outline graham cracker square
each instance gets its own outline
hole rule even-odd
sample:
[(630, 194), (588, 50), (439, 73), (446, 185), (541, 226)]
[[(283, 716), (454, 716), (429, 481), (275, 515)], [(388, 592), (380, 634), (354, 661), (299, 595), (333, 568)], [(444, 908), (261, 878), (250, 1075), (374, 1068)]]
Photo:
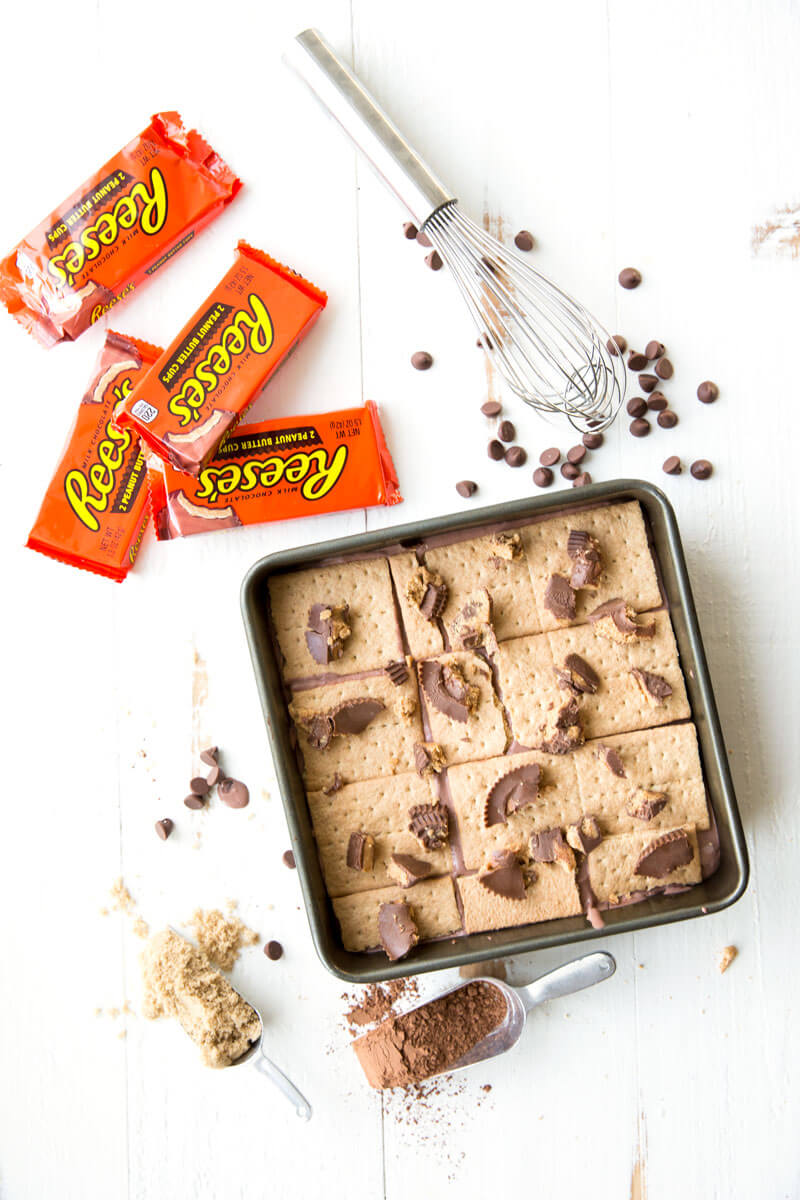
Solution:
[(458, 651), (424, 660), (446, 665), (454, 664), (462, 671), (467, 683), (478, 689), (478, 702), (476, 710), (469, 714), (466, 721), (454, 719), (436, 708), (423, 688), (419, 687), (426, 719), (430, 729), (430, 739), (443, 747), (447, 765), (473, 760), (493, 757), (504, 752), (508, 740), (502, 709), (495, 692), (490, 668), (481, 656), (471, 651)]
[(695, 884), (701, 881), (701, 866), (694, 825), (680, 827), (686, 833), (693, 852), (692, 860), (664, 877), (655, 878), (636, 874), (636, 864), (648, 845), (671, 830), (646, 831), (619, 835), (605, 838), (588, 856), (589, 881), (596, 899), (614, 904), (634, 893), (672, 885)]
[(378, 915), (382, 904), (406, 901), (410, 906), (421, 940), (441, 936), (461, 930), (462, 924), (457, 906), (452, 878), (448, 876), (431, 880), (425, 880), (410, 888), (391, 887), (353, 894), (333, 899), (333, 908), (340, 925), (344, 948), (349, 951), (361, 951), (381, 946), (378, 928)]
[(477, 875), (461, 877), (457, 881), (464, 917), (464, 927), (467, 933), (471, 933), (529, 924), (580, 914), (582, 910), (574, 875), (556, 864), (536, 863), (535, 868), (535, 880), (527, 886), (525, 900), (506, 899), (490, 891), (480, 883)]

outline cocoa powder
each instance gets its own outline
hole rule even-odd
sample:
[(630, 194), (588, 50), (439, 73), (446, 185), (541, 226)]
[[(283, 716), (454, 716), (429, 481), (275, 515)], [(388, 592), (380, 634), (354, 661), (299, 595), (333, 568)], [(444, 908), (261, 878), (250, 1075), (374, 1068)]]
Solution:
[(417, 1083), (449, 1068), (500, 1024), (506, 1016), (507, 1004), (502, 992), (491, 984), (476, 981), (401, 1016), (391, 1016), (370, 1032), (353, 1042), (353, 1047), (371, 1086), (377, 1089), (404, 1087)]

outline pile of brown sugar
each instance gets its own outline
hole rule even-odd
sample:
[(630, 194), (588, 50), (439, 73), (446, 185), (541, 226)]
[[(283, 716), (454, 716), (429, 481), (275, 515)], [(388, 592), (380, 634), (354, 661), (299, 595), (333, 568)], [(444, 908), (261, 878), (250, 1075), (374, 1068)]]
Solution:
[(391, 1016), (352, 1044), (370, 1085), (378, 1089), (409, 1086), (448, 1069), (503, 1021), (507, 1012), (507, 1002), (499, 989), (488, 983), (474, 982), (401, 1016)]
[(255, 944), (259, 939), (259, 935), (247, 926), (235, 915), (226, 916), (218, 909), (207, 910), (197, 909), (194, 914), (190, 923), (198, 943), (212, 963), (223, 970), (231, 970), (237, 960), (242, 946)]

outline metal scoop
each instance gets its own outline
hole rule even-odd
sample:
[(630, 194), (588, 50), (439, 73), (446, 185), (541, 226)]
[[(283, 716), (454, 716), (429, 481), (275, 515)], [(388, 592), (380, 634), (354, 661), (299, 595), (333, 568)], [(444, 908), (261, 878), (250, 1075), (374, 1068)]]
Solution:
[(503, 1021), (468, 1052), (437, 1074), (448, 1074), (499, 1055), (511, 1049), (520, 1039), (528, 1012), (544, 1002), (574, 993), (610, 978), (616, 970), (616, 961), (610, 953), (594, 952), (560, 966), (549, 972), (525, 987), (514, 987), (492, 977), (477, 977), (444, 992), (437, 999), (479, 982), (496, 987), (506, 999), (507, 1013)]
[(242, 997), (258, 1016), (261, 1028), (259, 1036), (242, 1055), (229, 1065), (236, 1066), (251, 1061), (258, 1072), (267, 1077), (293, 1106), (298, 1117), (306, 1121), (310, 1120), (312, 1113), (311, 1105), (293, 1083), (265, 1053), (263, 1047), (264, 1022), (259, 1010), (246, 998)]

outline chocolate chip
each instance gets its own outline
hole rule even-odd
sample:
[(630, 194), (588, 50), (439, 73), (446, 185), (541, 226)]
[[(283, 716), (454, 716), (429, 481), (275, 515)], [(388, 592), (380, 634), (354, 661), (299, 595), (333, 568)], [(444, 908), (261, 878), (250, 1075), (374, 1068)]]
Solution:
[(222, 770), (216, 763), (209, 772), (206, 779), (210, 789), (215, 786), (223, 776)]
[(574, 465), (580, 464), (586, 456), (587, 450), (585, 445), (576, 445), (570, 448), (567, 453), (567, 460)]
[(411, 365), (416, 369), (422, 371), (428, 370), (433, 364), (433, 357), (429, 352), (423, 351), (417, 351), (411, 357)]
[(279, 960), (283, 954), (283, 948), (280, 942), (273, 940), (267, 943), (264, 947), (264, 953), (270, 960), (275, 961)]
[(669, 475), (676, 475), (680, 474), (682, 470), (682, 466), (680, 458), (674, 455), (667, 458), (662, 465), (662, 470)]
[(645, 355), (639, 352), (631, 351), (628, 356), (627, 363), (628, 367), (631, 371), (638, 372), (643, 370), (648, 366), (648, 361)]
[(534, 802), (538, 799), (541, 769), (538, 764), (531, 763), (512, 769), (498, 779), (491, 788), (484, 803), (483, 822), (486, 829), (498, 824), (507, 824), (508, 816)]
[(560, 468), (560, 472), (563, 477), (568, 480), (574, 480), (581, 473), (578, 467), (568, 462), (564, 462)]
[(502, 411), (502, 407), (501, 403), (495, 400), (489, 400), (481, 406), (481, 412), (487, 417), (492, 418), (498, 415)]
[(627, 413), (632, 417), (642, 417), (647, 411), (647, 402), (641, 397), (632, 397), (627, 401), (626, 408)]
[(659, 412), (665, 410), (668, 406), (668, 400), (660, 391), (654, 390), (647, 400), (647, 407), (652, 411)]
[(665, 352), (665, 348), (663, 344), (656, 340), (652, 340), (645, 346), (645, 354), (650, 361), (660, 358)]
[(402, 686), (407, 680), (409, 676), (408, 666), (405, 660), (401, 659), (387, 664), (383, 669), (395, 686)]
[(371, 872), (374, 864), (375, 846), (375, 838), (362, 831), (355, 831), (350, 834), (346, 854), (346, 865), (350, 870)]
[(508, 850), (495, 852), (492, 856), (491, 865), (478, 875), (479, 883), (489, 890), (505, 899), (516, 900), (524, 900), (526, 894), (525, 879), (521, 866), (513, 852)]
[(229, 807), (239, 809), (246, 807), (249, 803), (249, 791), (245, 784), (235, 779), (227, 778), (219, 782), (218, 793), (223, 802)]
[(199, 756), (201, 761), (205, 764), (211, 766), (216, 765), (218, 758), (218, 748), (214, 746), (201, 751)]
[(629, 430), (634, 437), (641, 438), (647, 436), (651, 430), (651, 426), (647, 420), (641, 418), (637, 418), (630, 423)]
[(555, 573), (549, 577), (544, 596), (544, 607), (549, 611), (559, 620), (574, 620), (576, 613), (576, 602), (575, 593), (568, 579), (561, 575)]
[(544, 488), (549, 487), (552, 483), (554, 478), (552, 470), (547, 467), (538, 467), (533, 474), (533, 480), (537, 487)]
[(540, 463), (546, 467), (551, 467), (555, 465), (559, 462), (561, 455), (559, 449), (553, 447), (545, 450), (540, 454), (539, 459)]
[(592, 477), (590, 473), (583, 471), (572, 482), (572, 487), (581, 487), (586, 486), (592, 483)]
[(190, 782), (190, 791), (198, 796), (204, 796), (208, 793), (210, 785), (205, 777), (194, 777)]
[(378, 914), (378, 929), (382, 945), (390, 961), (395, 961), (406, 956), (419, 940), (419, 935), (409, 906), (406, 902), (381, 903)]
[(672, 410), (667, 409), (658, 413), (657, 422), (660, 427), (670, 429), (675, 427), (678, 423), (678, 415)]
[(429, 255), (425, 256), (425, 263), (432, 271), (438, 271), (443, 265), (442, 260), (437, 250), (433, 250)]
[(459, 495), (465, 498), (469, 498), (475, 494), (478, 489), (478, 485), (474, 481), (468, 480), (461, 480), (456, 485), (456, 489)]
[(416, 239), (419, 231), (415, 224), (411, 221), (403, 223), (403, 232), (406, 239), (411, 240)]
[(448, 809), (439, 802), (435, 804), (425, 804), (412, 806), (408, 813), (410, 820), (408, 829), (421, 843), (428, 851), (434, 851), (443, 848), (448, 839), (449, 827)]
[(657, 377), (662, 380), (668, 380), (674, 375), (674, 368), (669, 358), (663, 357), (658, 360), (654, 369)]
[(618, 334), (607, 340), (606, 346), (610, 354), (613, 356), (623, 355), (627, 349), (627, 341), (623, 336)]
[(514, 243), (517, 248), (525, 252), (532, 250), (534, 243), (534, 239), (531, 233), (526, 230), (521, 230), (514, 236)]
[(628, 290), (634, 289), (640, 285), (642, 281), (642, 275), (636, 268), (628, 267), (619, 272), (618, 280), (621, 286)]
[(701, 402), (707, 404), (712, 403), (719, 397), (719, 388), (713, 381), (704, 381), (697, 387), (697, 397)]
[(527, 451), (519, 445), (515, 445), (508, 448), (505, 452), (505, 461), (510, 467), (517, 468), (523, 466), (527, 460)]
[(584, 433), (582, 440), (587, 449), (592, 450), (597, 450), (604, 444), (604, 434), (597, 432), (590, 432), (585, 434)]
[(206, 801), (204, 797), (192, 792), (184, 800), (184, 805), (191, 810), (199, 810), (205, 807)]
[(416, 241), (422, 246), (426, 248), (431, 248), (432, 243), (426, 234), (420, 229), (416, 234)]
[(290, 869), (296, 869), (296, 861), (292, 850), (286, 850), (282, 856), (282, 861), (285, 866)]
[(693, 477), (699, 480), (706, 480), (713, 474), (713, 468), (710, 460), (700, 459), (691, 464), (690, 472)]
[(497, 435), (500, 440), (506, 443), (512, 442), (516, 434), (515, 425), (509, 420), (504, 420), (499, 423), (497, 430)]
[(694, 856), (693, 848), (685, 832), (678, 830), (674, 830), (656, 839), (647, 846), (637, 861), (634, 869), (636, 874), (652, 878), (663, 878), (691, 862)]
[(646, 393), (650, 393), (654, 391), (657, 385), (658, 381), (657, 377), (654, 374), (644, 373), (638, 376), (639, 385), (642, 391)]
[(169, 818), (165, 818), (155, 822), (155, 829), (158, 836), (161, 840), (167, 840), (174, 828), (174, 822)]
[(487, 451), (489, 458), (495, 461), (499, 461), (503, 459), (505, 454), (505, 448), (501, 442), (496, 439), (491, 439), (487, 446)]

